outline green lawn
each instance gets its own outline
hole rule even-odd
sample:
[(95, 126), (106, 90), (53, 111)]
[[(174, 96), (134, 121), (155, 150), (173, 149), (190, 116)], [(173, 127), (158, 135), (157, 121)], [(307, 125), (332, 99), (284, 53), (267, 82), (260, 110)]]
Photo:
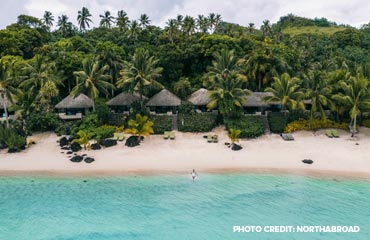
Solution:
[(310, 26), (306, 26), (304, 27), (290, 27), (283, 30), (284, 35), (285, 34), (290, 34), (288, 35), (294, 36), (307, 33), (314, 34), (318, 34), (331, 35), (339, 31), (342, 31), (348, 28), (342, 27), (326, 27)]

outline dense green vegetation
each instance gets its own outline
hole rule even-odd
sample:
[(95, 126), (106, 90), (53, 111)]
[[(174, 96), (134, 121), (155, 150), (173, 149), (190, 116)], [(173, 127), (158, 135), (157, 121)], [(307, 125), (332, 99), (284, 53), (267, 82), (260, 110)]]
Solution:
[(172, 129), (172, 117), (167, 115), (154, 115), (156, 116), (151, 116), (151, 120), (154, 122), (153, 129), (155, 134), (162, 134), (166, 131), (171, 131)]
[[(252, 23), (247, 26), (224, 22), (219, 14), (200, 15), (196, 18), (180, 15), (173, 19), (169, 19), (163, 29), (151, 24), (150, 17), (143, 13), (139, 19), (129, 19), (122, 9), (117, 14), (106, 11), (101, 13), (99, 26), (91, 28), (91, 14), (87, 8), (83, 8), (78, 13), (78, 26), (74, 26), (66, 15), (56, 16), (46, 10), (42, 19), (24, 15), (18, 16), (18, 20), (0, 31), (0, 99), (6, 98), (15, 105), (14, 110), (31, 130), (47, 130), (56, 129), (60, 133), (70, 130), (76, 137), (81, 129), (88, 133), (90, 117), (78, 123), (61, 124), (52, 116), (54, 104), (69, 94), (85, 93), (93, 99), (97, 122), (91, 123), (91, 128), (106, 124), (122, 126), (125, 121), (122, 116), (114, 116), (103, 102), (122, 91), (134, 92), (150, 97), (165, 87), (185, 100), (191, 92), (201, 87), (207, 88), (210, 92), (210, 108), (218, 108), (228, 128), (241, 129), (241, 137), (254, 137), (262, 134), (258, 122), (252, 119), (241, 118), (242, 104), (249, 91), (271, 91), (273, 95), (265, 100), (282, 102), (283, 110), (290, 110), (288, 118), (304, 108), (302, 101), (306, 100), (312, 102), (312, 108), (308, 109), (311, 126), (314, 120), (327, 118), (339, 122), (348, 122), (355, 126), (365, 119), (363, 113), (369, 111), (370, 105), (369, 83), (370, 75), (370, 23), (358, 29), (333, 23), (324, 18), (310, 19), (289, 15), (283, 17), (276, 23), (272, 24), (267, 20), (258, 28)], [(179, 126), (181, 131), (206, 131), (216, 124), (211, 117), (183, 115), (184, 123)], [(142, 96), (132, 115), (148, 115), (148, 110), (143, 106), (144, 100)], [(164, 123), (165, 127), (158, 127), (156, 133), (168, 128), (168, 120), (156, 120)], [(194, 124), (200, 121), (208, 123), (201, 126)], [(331, 110), (331, 114), (327, 117), (326, 110)], [(4, 106), (5, 113), (9, 110)]]
[(236, 129), (240, 130), (239, 138), (255, 138), (262, 135), (264, 131), (263, 123), (260, 116), (244, 116), (237, 119), (233, 118), (223, 120), (225, 121), (225, 126), (229, 131), (232, 129)]
[(206, 132), (210, 131), (215, 127), (217, 126), (217, 115), (213, 114), (201, 113), (197, 114), (179, 114), (178, 121), (178, 125), (179, 131), (186, 132)]

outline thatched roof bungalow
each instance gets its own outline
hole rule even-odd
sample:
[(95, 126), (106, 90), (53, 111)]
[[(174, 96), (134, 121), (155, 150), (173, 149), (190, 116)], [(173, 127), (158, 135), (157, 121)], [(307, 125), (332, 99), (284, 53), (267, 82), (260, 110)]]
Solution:
[(79, 119), (83, 117), (81, 116), (87, 112), (87, 111), (93, 107), (93, 100), (84, 94), (80, 94), (77, 96), (72, 96), (70, 95), (65, 98), (61, 101), (55, 106), (55, 109), (57, 109), (59, 113), (59, 117), (62, 119)]
[(152, 98), (150, 98), (146, 105), (147, 106), (149, 107), (151, 111), (155, 111), (157, 113), (167, 113), (169, 112), (176, 113), (177, 109), (181, 104), (181, 99), (166, 89), (162, 89), (159, 93), (155, 94)]
[(246, 97), (246, 101), (243, 104), (244, 113), (249, 114), (263, 113), (266, 111), (280, 111), (281, 107), (279, 102), (273, 102), (267, 103), (269, 102), (264, 101), (264, 98), (268, 96), (272, 96), (272, 92), (251, 92), (251, 94), (250, 95)]
[[(107, 104), (114, 112), (121, 113), (130, 110), (131, 106), (134, 102), (140, 101), (140, 95), (136, 93), (131, 94), (133, 93), (122, 92), (107, 102)], [(144, 95), (143, 98), (145, 100), (147, 99)]]

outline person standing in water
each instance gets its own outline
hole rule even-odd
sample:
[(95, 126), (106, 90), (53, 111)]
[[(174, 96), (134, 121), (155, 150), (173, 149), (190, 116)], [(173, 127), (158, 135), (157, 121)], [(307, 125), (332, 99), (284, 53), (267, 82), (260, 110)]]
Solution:
[(196, 176), (197, 178), (197, 174), (194, 168), (192, 172), (191, 171), (191, 176), (194, 183)]

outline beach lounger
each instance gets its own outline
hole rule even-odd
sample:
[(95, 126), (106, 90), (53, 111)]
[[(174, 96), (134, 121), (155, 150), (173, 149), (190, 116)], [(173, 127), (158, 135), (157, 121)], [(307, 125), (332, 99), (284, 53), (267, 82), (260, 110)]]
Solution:
[(118, 140), (119, 137), (119, 133), (114, 133), (113, 139), (116, 140)]
[(213, 137), (213, 141), (214, 143), (218, 143), (218, 135), (214, 135)]
[(165, 131), (164, 134), (164, 139), (168, 139), (170, 134), (168, 131)]
[(332, 138), (333, 137), (332, 132), (331, 130), (326, 130), (325, 134), (326, 134), (327, 137)]
[(337, 131), (338, 130), (332, 130), (331, 133), (334, 138), (339, 138), (340, 137)]
[(125, 137), (124, 138), (124, 133), (119, 133), (118, 136), (118, 141), (123, 141)]
[(287, 136), (289, 141), (294, 141), (294, 139), (293, 135), (289, 133), (290, 134), (286, 134), (286, 136)]
[(169, 136), (171, 140), (174, 140), (175, 138), (175, 133), (174, 132), (170, 132), (170, 135)]
[(212, 135), (208, 135), (207, 137), (207, 141), (208, 143), (212, 143), (213, 142), (213, 138)]
[(289, 140), (285, 133), (281, 133), (280, 135), (284, 141), (288, 141)]

